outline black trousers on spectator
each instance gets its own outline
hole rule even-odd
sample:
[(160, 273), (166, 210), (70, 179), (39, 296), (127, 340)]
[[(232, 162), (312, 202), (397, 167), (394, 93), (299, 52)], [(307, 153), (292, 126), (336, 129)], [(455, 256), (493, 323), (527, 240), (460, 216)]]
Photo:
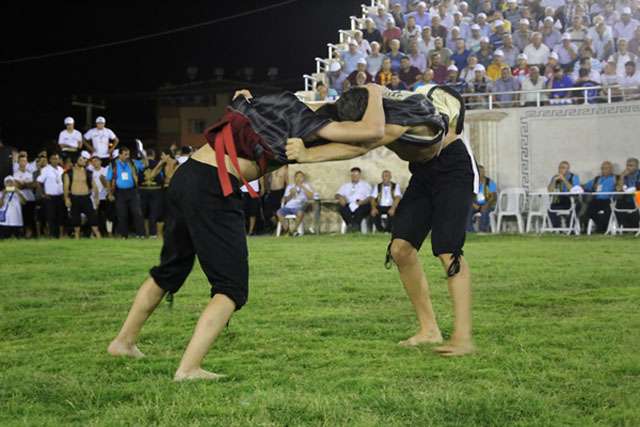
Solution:
[(89, 226), (94, 226), (98, 225), (98, 219), (93, 206), (90, 195), (70, 195), (71, 203), (71, 213), (72, 225), (75, 227), (81, 227), (81, 213), (85, 214), (87, 218), (87, 222)]
[(272, 190), (265, 196), (265, 200), (264, 209), (265, 218), (270, 218), (276, 215), (276, 211), (281, 208), (281, 202), (284, 195), (285, 188), (278, 190)]
[(22, 227), (18, 226), (0, 226), (0, 240), (3, 239), (7, 239), (13, 237), (14, 237), (18, 238), (22, 236)]
[(107, 233), (106, 226), (107, 219), (116, 225), (117, 217), (115, 205), (115, 201), (109, 201), (108, 199), (100, 200), (97, 212), (98, 222), (98, 226), (101, 233)]
[(29, 228), (35, 232), (35, 211), (36, 201), (27, 201), (22, 207), (22, 212), (23, 222), (25, 229)]
[(365, 203), (357, 208), (354, 212), (350, 211), (348, 204), (344, 206), (340, 209), (340, 213), (342, 217), (345, 222), (350, 228), (355, 230), (359, 229), (361, 220), (370, 214), (371, 207), (369, 203)]
[(57, 196), (52, 196), (48, 199), (44, 199), (46, 211), (47, 221), (49, 225), (49, 237), (59, 236), (59, 228), (65, 225), (67, 214), (67, 210), (62, 195)]
[[(377, 206), (378, 215), (374, 217), (374, 223), (378, 231), (391, 232), (393, 227), (394, 216), (387, 215), (391, 206)], [(386, 224), (383, 227), (381, 215), (387, 214)]]
[(142, 218), (149, 220), (149, 234), (153, 236), (157, 234), (157, 221), (163, 221), (164, 203), (163, 193), (162, 189), (140, 189), (139, 192), (141, 203)]
[[(607, 232), (606, 231), (611, 213), (610, 201), (607, 197), (607, 199), (594, 199), (589, 202), (587, 209), (587, 216), (595, 222), (596, 226), (596, 232), (601, 233)], [(603, 211), (603, 214), (598, 212)]]
[[(616, 213), (616, 218), (618, 222), (622, 227), (627, 228), (638, 228), (640, 219), (640, 216), (637, 210), (635, 212), (629, 213)], [(632, 198), (631, 200), (622, 199), (617, 202), (616, 207), (618, 209), (632, 209), (636, 208), (635, 202)]]
[(144, 228), (141, 210), (140, 198), (136, 188), (131, 188), (129, 189), (117, 189), (115, 196), (115, 201), (118, 224), (118, 229), (120, 233), (121, 237), (128, 237), (129, 233), (128, 220), (129, 212), (133, 219), (135, 231), (138, 236), (144, 236)]

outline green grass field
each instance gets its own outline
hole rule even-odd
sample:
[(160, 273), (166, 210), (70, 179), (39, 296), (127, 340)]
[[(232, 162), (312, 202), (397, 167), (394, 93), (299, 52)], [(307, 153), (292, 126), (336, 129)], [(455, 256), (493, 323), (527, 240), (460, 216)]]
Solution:
[[(203, 368), (230, 375), (219, 382), (172, 382), (173, 375), (197, 319), (208, 300), (209, 286), (198, 265), (176, 297), (172, 311), (164, 301), (143, 329), (138, 345), (147, 357), (140, 360), (109, 357), (105, 348), (118, 331), (139, 286), (159, 256), (160, 241), (14, 241), (0, 242), (0, 425), (325, 425), (329, 426), (450, 425), (581, 425), (640, 425), (640, 239), (631, 237), (501, 236), (471, 236), (465, 248), (473, 279), (474, 333), (479, 352), (471, 357), (449, 359), (438, 356), (427, 346), (406, 349), (395, 344), (416, 332), (417, 321), (395, 271), (382, 267), (388, 236), (378, 235), (286, 238), (259, 237), (249, 239), (251, 271), (249, 303), (233, 317), (206, 357)], [(441, 329), (447, 338), (453, 321), (445, 274), (427, 244), (421, 255)]]

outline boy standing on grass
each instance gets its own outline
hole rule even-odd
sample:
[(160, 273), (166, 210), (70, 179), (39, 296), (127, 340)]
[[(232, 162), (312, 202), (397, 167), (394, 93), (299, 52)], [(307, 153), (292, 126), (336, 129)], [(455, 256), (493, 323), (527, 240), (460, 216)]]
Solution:
[[(167, 194), (168, 207), (160, 265), (150, 269), (150, 276), (140, 288), (119, 335), (109, 344), (108, 353), (115, 356), (143, 357), (136, 344), (141, 328), (167, 292), (172, 294), (178, 291), (190, 273), (196, 254), (211, 285), (211, 300), (201, 315), (175, 375), (174, 380), (203, 378), (218, 379), (221, 375), (203, 370), (200, 365), (209, 348), (233, 313), (244, 305), (248, 296), (248, 257), (240, 185), (265, 175), (270, 167), (277, 168), (288, 162), (284, 152), (287, 140), (291, 138), (319, 138), (347, 143), (369, 143), (382, 137), (385, 121), (382, 106), (382, 89), (374, 84), (366, 87), (368, 104), (362, 119), (356, 122), (333, 122), (316, 114), (290, 93), (253, 98), (247, 90), (236, 92), (228, 112), (221, 121), (205, 132), (208, 143), (201, 148), (174, 173)], [(254, 129), (260, 129), (259, 135)]]

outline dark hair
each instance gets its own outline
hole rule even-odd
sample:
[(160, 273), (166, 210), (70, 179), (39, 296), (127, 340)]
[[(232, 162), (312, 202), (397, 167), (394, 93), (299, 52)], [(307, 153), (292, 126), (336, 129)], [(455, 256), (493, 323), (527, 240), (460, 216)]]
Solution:
[(20, 154), (18, 157), (18, 159), (23, 158), (28, 159), (27, 155), (25, 154)]
[(174, 159), (174, 153), (170, 148), (166, 148), (162, 150), (162, 153), (167, 155)]
[(128, 147), (124, 146), (119, 149), (119, 154), (125, 152), (125, 151), (130, 152), (130, 149)]
[(360, 173), (361, 173), (361, 169), (358, 167), (354, 167), (350, 169), (350, 172), (352, 172), (356, 171)]
[(181, 154), (183, 155), (187, 155), (192, 153), (192, 151), (191, 146), (185, 145), (186, 146), (182, 146), (181, 150)]
[(581, 78), (589, 75), (589, 71), (585, 68), (580, 68), (578, 72), (579, 72), (579, 77)]
[(635, 62), (633, 61), (628, 61), (624, 64), (626, 68), (626, 66), (631, 66), (635, 68), (636, 66)]
[(151, 148), (150, 148), (146, 150), (147, 154), (147, 157), (154, 157), (155, 155), (155, 150)]
[(342, 94), (335, 104), (338, 118), (341, 121), (360, 121), (364, 115), (368, 104), (368, 90), (364, 88), (351, 88)]
[(580, 66), (581, 65), (584, 65), (587, 61), (591, 59), (590, 57), (581, 57), (579, 61)]

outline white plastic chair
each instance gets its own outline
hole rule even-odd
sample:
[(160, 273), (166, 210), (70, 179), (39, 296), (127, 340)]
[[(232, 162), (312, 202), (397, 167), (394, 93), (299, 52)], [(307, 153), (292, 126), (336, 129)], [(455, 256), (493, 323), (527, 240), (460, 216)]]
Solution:
[[(529, 210), (527, 214), (526, 229), (527, 233), (531, 232), (534, 227), (536, 232), (541, 232), (542, 224), (547, 213), (549, 198), (542, 194), (531, 195), (529, 201)], [(538, 193), (547, 191), (546, 187), (536, 190)]]
[(497, 221), (496, 232), (500, 232), (503, 218), (508, 217), (515, 217), (517, 223), (519, 233), (524, 233), (524, 223), (522, 215), (523, 213), (526, 200), (526, 191), (522, 188), (507, 188), (499, 192), (497, 206)]
[[(492, 233), (497, 233), (496, 222), (496, 215), (495, 210), (489, 213), (489, 228)], [(474, 224), (476, 220), (481, 218), (481, 212), (478, 212), (473, 215)]]
[(611, 205), (611, 211), (612, 211), (607, 232), (611, 234), (611, 235), (622, 234), (625, 232), (632, 232), (636, 233), (636, 236), (640, 235), (640, 226), (632, 228), (625, 228), (618, 222), (617, 218), (616, 213), (623, 213), (630, 214), (636, 212), (640, 212), (640, 208), (636, 207), (632, 209), (624, 209), (616, 207), (616, 202), (614, 201)]
[[(296, 218), (295, 214), (284, 215), (285, 222), (286, 220), (289, 227), (290, 230), (290, 223), (292, 219), (295, 223)], [(304, 228), (303, 221), (301, 221), (299, 226), (297, 230), (296, 230), (299, 235), (304, 235)], [(282, 227), (280, 221), (278, 220), (276, 231), (276, 237), (279, 237), (281, 233), (281, 229)], [(281, 208), (284, 207), (284, 199), (281, 204)]]
[[(540, 233), (549, 232), (563, 232), (568, 235), (572, 233), (572, 232), (579, 236), (580, 233), (580, 224), (577, 215), (575, 201), (573, 197), (570, 197), (570, 207), (567, 209), (551, 209), (551, 201), (553, 196), (546, 196), (548, 206), (544, 216)], [(549, 212), (556, 214), (561, 221), (565, 220), (564, 218), (568, 217), (568, 224), (561, 222), (561, 227), (553, 227), (549, 216)]]
[[(361, 224), (361, 230), (362, 234), (366, 234), (368, 226), (367, 222), (367, 218), (366, 217), (362, 219)], [(341, 224), (341, 234), (345, 234), (347, 229), (347, 224), (342, 219)], [(373, 228), (375, 229), (375, 225)]]
[[(383, 225), (385, 224), (387, 219), (388, 219), (388, 215), (386, 214), (380, 214), (381, 222)], [(372, 226), (372, 234), (374, 234), (377, 232), (375, 223), (373, 223)]]

